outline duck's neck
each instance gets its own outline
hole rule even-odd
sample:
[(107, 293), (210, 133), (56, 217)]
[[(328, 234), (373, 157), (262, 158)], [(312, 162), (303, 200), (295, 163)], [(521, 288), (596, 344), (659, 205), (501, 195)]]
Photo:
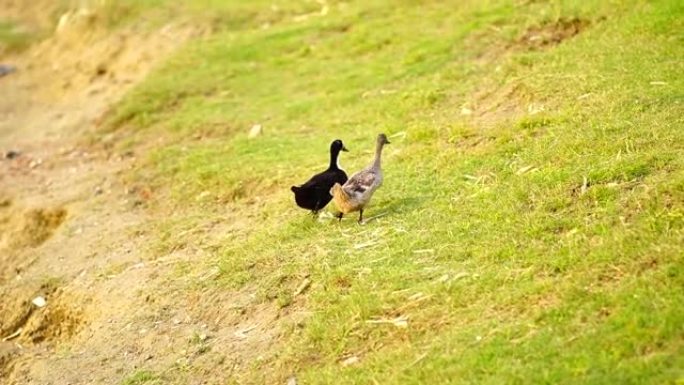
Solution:
[(338, 160), (340, 151), (339, 150), (331, 149), (330, 152), (330, 160), (329, 169), (335, 170), (339, 169), (339, 165)]
[(384, 144), (385, 143), (379, 142), (376, 145), (376, 149), (374, 161), (372, 167), (376, 169), (380, 169), (381, 165), (381, 156)]

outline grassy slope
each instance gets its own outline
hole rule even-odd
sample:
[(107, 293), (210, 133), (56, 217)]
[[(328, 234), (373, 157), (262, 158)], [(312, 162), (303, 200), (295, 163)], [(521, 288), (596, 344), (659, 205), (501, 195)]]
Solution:
[[(684, 138), (682, 116), (683, 8), (678, 1), (615, 3), (572, 1), (515, 5), (503, 1), (473, 2), (332, 2), (328, 13), (293, 20), (293, 15), (317, 10), (317, 3), (286, 2), (290, 8), (273, 10), (268, 2), (207, 2), (221, 11), (213, 23), (227, 27), (209, 40), (188, 47), (127, 98), (111, 116), (109, 127), (135, 129), (137, 140), (162, 135), (167, 143), (152, 153), (143, 174), (168, 193), (176, 216), (159, 224), (161, 251), (201, 239), (204, 222), (239, 216), (248, 228), (242, 233), (206, 247), (223, 273), (214, 284), (233, 289), (258, 286), (261, 300), (276, 302), (285, 314), (296, 306), (312, 312), (307, 321), (286, 331), (280, 353), (259, 364), (240, 381), (270, 382), (295, 372), (301, 383), (543, 383), (660, 384), (682, 379), (684, 363), (684, 269), (682, 262), (684, 199)], [(374, 137), (380, 130), (394, 136), (385, 158), (386, 180), (367, 215), (387, 214), (367, 224), (315, 222), (293, 206), (288, 188), (325, 164), (328, 143), (339, 136), (352, 151), (342, 159), (347, 170), (357, 170), (370, 160)], [(576, 16), (592, 23), (583, 33), (556, 46), (532, 50), (517, 40), (528, 28)], [(306, 274), (314, 282), (302, 300), (291, 295)], [(371, 319), (408, 317), (408, 327), (368, 323)], [(253, 123), (263, 124), (265, 135), (250, 141), (245, 134)], [(477, 112), (487, 106), (494, 111), (476, 119), (461, 113), (464, 106)], [(354, 354), (360, 363), (344, 368), (339, 362)]]

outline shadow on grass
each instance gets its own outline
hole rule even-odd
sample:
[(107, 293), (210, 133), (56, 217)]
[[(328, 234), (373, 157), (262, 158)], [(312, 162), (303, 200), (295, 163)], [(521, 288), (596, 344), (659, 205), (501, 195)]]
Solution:
[(372, 214), (365, 218), (364, 221), (366, 224), (382, 217), (389, 216), (402, 215), (408, 212), (422, 207), (424, 202), (429, 199), (426, 197), (406, 197), (404, 198), (391, 200), (385, 204), (370, 207), (365, 213)]

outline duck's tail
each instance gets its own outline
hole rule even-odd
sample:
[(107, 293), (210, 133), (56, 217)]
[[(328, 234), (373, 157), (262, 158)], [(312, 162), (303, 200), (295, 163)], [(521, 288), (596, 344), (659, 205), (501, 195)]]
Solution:
[(330, 194), (332, 195), (335, 202), (340, 210), (345, 206), (349, 206), (351, 202), (350, 201), (351, 198), (348, 194), (342, 187), (339, 183), (335, 183), (331, 189)]
[(339, 183), (335, 183), (332, 187), (329, 192), (331, 196), (336, 197), (340, 195), (340, 194), (344, 194), (344, 192), (341, 185)]
[(301, 190), (301, 187), (295, 186), (291, 186), (290, 190), (294, 193), (296, 193)]

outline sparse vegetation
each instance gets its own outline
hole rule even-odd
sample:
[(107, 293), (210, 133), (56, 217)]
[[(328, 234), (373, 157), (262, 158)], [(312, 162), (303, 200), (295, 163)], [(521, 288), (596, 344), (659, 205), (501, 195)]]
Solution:
[(121, 384), (124, 385), (141, 385), (145, 384), (147, 385), (162, 384), (160, 377), (152, 372), (145, 370), (140, 370), (125, 379)]
[(17, 25), (6, 21), (0, 20), (0, 55), (7, 53), (10, 53), (20, 51), (24, 49), (30, 44), (32, 37), (28, 32), (24, 31)]

